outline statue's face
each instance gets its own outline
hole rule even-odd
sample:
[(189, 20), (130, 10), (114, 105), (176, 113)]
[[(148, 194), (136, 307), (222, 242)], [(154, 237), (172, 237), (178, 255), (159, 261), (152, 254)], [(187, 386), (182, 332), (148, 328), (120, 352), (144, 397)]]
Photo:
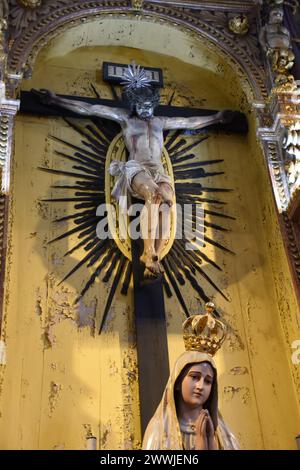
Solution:
[(283, 10), (279, 9), (280, 8), (276, 8), (272, 10), (271, 9), (270, 16), (270, 23), (281, 23), (283, 20)]
[(154, 108), (153, 103), (150, 101), (144, 101), (146, 102), (136, 104), (136, 110), (137, 116), (141, 119), (149, 119), (153, 116)]
[(211, 390), (214, 376), (213, 370), (210, 364), (206, 362), (202, 362), (204, 363), (193, 364), (188, 370), (185, 376), (182, 381), (181, 388), (181, 398), (186, 406), (192, 408), (203, 407), (210, 395)]

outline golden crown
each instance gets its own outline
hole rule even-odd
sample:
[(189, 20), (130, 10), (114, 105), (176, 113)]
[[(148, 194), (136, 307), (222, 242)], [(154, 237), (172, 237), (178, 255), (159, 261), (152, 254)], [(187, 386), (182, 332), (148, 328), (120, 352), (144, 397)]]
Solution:
[(226, 326), (219, 320), (214, 318), (212, 314), (215, 309), (215, 306), (213, 302), (207, 302), (205, 306), (206, 313), (204, 314), (190, 316), (183, 324), (183, 338), (186, 351), (196, 351), (203, 352), (214, 355), (221, 346), (226, 336)]

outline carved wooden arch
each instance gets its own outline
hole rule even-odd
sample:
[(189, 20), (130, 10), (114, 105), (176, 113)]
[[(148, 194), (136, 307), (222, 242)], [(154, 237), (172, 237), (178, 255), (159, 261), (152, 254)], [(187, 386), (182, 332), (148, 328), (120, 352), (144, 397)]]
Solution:
[[(10, 86), (10, 96), (13, 96), (15, 90), (24, 73), (33, 68), (36, 57), (40, 50), (53, 38), (70, 27), (77, 25), (92, 18), (132, 18), (136, 17), (151, 22), (169, 25), (197, 38), (201, 37), (207, 39), (216, 52), (227, 59), (239, 77), (250, 85), (251, 94), (255, 100), (262, 100), (267, 97), (266, 80), (266, 74), (259, 53), (258, 45), (253, 41), (248, 43), (241, 37), (237, 42), (237, 36), (229, 32), (227, 25), (227, 18), (228, 12), (222, 11), (217, 14), (212, 10), (198, 10), (162, 5), (156, 2), (144, 2), (142, 11), (138, 12), (134, 11), (128, 1), (124, 0), (114, 1), (73, 1), (71, 7), (65, 0), (58, 0), (50, 6), (40, 7), (36, 13), (34, 21), (24, 21), (24, 28), (12, 30), (13, 41), (9, 50), (7, 67)], [(257, 37), (256, 23), (252, 22), (252, 27)]]

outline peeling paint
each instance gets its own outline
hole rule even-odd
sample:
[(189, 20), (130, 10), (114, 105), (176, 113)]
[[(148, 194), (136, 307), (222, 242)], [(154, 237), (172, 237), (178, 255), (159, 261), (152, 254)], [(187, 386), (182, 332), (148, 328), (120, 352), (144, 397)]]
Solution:
[(108, 438), (112, 431), (112, 425), (111, 421), (110, 421), (100, 427), (102, 428), (101, 431), (102, 431), (100, 441), (100, 449), (106, 449), (107, 447), (106, 448)]
[(41, 316), (43, 312), (42, 311), (42, 298), (41, 289), (38, 287), (35, 292), (36, 294), (36, 300), (35, 311), (38, 316)]
[(60, 392), (63, 390), (63, 386), (60, 384), (56, 383), (53, 381), (51, 381), (50, 386), (49, 398), (49, 402), (50, 416), (54, 411), (58, 401)]
[(85, 434), (85, 438), (87, 439), (88, 438), (94, 437), (94, 433), (92, 432), (92, 428), (91, 424), (84, 424), (81, 426), (83, 426)]
[(224, 396), (226, 400), (230, 401), (236, 396), (240, 397), (243, 404), (247, 404), (250, 400), (250, 391), (248, 387), (241, 387), (225, 386), (223, 389), (223, 396)]
[(114, 376), (114, 375), (118, 374), (118, 368), (115, 361), (110, 361), (109, 366), (109, 374), (110, 376)]
[(226, 339), (225, 347), (229, 349), (228, 350), (232, 352), (242, 350), (246, 349), (242, 341), (241, 337), (237, 332), (232, 329), (228, 333)]
[(2, 340), (0, 340), (0, 365), (5, 365), (6, 363), (6, 345), (4, 341)]
[(55, 326), (64, 320), (70, 320), (76, 323), (76, 310), (74, 307), (73, 302), (76, 295), (67, 288), (63, 286), (57, 286), (57, 280), (53, 273), (49, 273), (46, 277), (47, 293), (48, 303), (46, 316), (43, 320), (43, 331), (42, 338), (45, 349), (51, 348), (56, 343)]
[(272, 391), (275, 397), (277, 397), (277, 393), (276, 386), (273, 382), (272, 385)]
[(2, 397), (4, 381), (4, 375), (6, 366), (2, 364), (0, 364), (0, 398)]
[(52, 264), (55, 266), (63, 266), (64, 264), (64, 260), (62, 256), (58, 255), (58, 253), (52, 253), (51, 258)]
[[(136, 439), (137, 433), (133, 419), (133, 411), (137, 404), (134, 399), (135, 394), (138, 388), (138, 374), (137, 355), (135, 347), (130, 347), (123, 351), (122, 358), (122, 386), (123, 406), (122, 410), (124, 418), (123, 423), (123, 436), (124, 434), (123, 448), (129, 450), (136, 449), (138, 444)], [(139, 418), (140, 413), (139, 406), (136, 411), (137, 418)]]
[(65, 450), (65, 444), (58, 444), (52, 447), (54, 448), (51, 449), (59, 451), (60, 450)]
[(233, 375), (244, 375), (249, 373), (247, 367), (246, 367), (237, 366), (230, 369), (229, 373)]
[(36, 207), (37, 211), (39, 217), (44, 220), (48, 220), (49, 218), (49, 204), (45, 202), (41, 201), (37, 201), (36, 203)]
[(26, 378), (22, 378), (21, 383), (21, 397), (24, 399), (26, 399), (27, 395), (28, 388), (29, 384), (29, 382)]
[(44, 329), (44, 330), (41, 337), (45, 349), (48, 349), (52, 347), (56, 342), (56, 338), (52, 330), (48, 324)]
[(125, 372), (128, 379), (128, 383), (129, 385), (136, 381), (138, 377), (138, 367), (137, 362), (136, 351), (132, 350), (133, 349), (129, 349), (125, 351), (124, 350), (123, 359), (123, 367)]
[(88, 326), (91, 330), (91, 335), (94, 336), (95, 334), (95, 321), (97, 305), (98, 302), (96, 298), (91, 302), (91, 304), (90, 305), (86, 305), (83, 300), (84, 299), (80, 299), (76, 307), (77, 321), (77, 323), (80, 328)]

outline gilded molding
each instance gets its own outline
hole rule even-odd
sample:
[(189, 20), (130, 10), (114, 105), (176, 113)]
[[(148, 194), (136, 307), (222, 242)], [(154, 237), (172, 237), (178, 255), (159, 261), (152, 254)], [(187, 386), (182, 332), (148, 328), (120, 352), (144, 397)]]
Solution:
[(71, 2), (68, 0), (44, 0), (39, 8), (27, 8), (20, 6), (18, 0), (11, 0), (11, 5), (9, 15), (9, 23), (10, 37), (15, 40), (21, 36), (32, 37), (41, 30), (45, 31), (48, 25), (57, 26), (61, 18), (65, 18), (66, 22), (69, 15), (76, 17), (76, 13), (84, 12), (91, 16), (99, 10), (104, 10), (116, 11), (119, 9), (130, 9), (131, 5), (130, 0), (107, 0), (99, 1), (81, 0), (83, 1), (76, 0)]
[(289, 203), (289, 190), (284, 178), (285, 172), (282, 155), (281, 147), (279, 142), (272, 142), (269, 141), (266, 147), (266, 151), (269, 163), (269, 167), (275, 195), (275, 198), (277, 202), (277, 206), (280, 210), (280, 212), (284, 212), (287, 208)]
[(189, 0), (152, 0), (147, 3), (159, 4), (165, 6), (171, 5), (175, 7), (181, 7), (198, 10), (224, 11), (239, 12), (248, 12), (252, 10), (256, 6), (260, 3), (260, 0), (246, 0), (242, 1), (238, 0), (205, 0), (201, 1)]
[(13, 136), (14, 118), (19, 108), (19, 100), (10, 100), (2, 99), (0, 102), (0, 165), (2, 172), (2, 193), (9, 194), (10, 180), (10, 159), (12, 147)]
[[(4, 243), (4, 235), (5, 217), (5, 196), (2, 194), (0, 194), (0, 253), (3, 253)], [(3, 261), (3, 256), (0, 256), (0, 272), (1, 272)]]
[(290, 261), (294, 269), (296, 280), (299, 287), (300, 284), (300, 257), (299, 246), (297, 243), (293, 226), (290, 218), (286, 212), (282, 216), (286, 232), (288, 249), (290, 254)]
[[(269, 68), (270, 94), (265, 111), (271, 116), (272, 121), (268, 129), (259, 129), (258, 134), (262, 140), (267, 140), (269, 130), (269, 137), (273, 132), (276, 140), (280, 142), (284, 149), (284, 135), (289, 134), (289, 130), (300, 121), (300, 91), (290, 71), (294, 64), (295, 57), (291, 45), (291, 36), (289, 31), (284, 25), (284, 13), (283, 6), (284, 0), (281, 1), (274, 1), (267, 4), (268, 17), (259, 34), (260, 43), (270, 67)], [(277, 180), (277, 188), (279, 192), (282, 186), (288, 187), (288, 201), (278, 207), (280, 211), (286, 210), (293, 192), (299, 183), (295, 177), (297, 170), (295, 162), (288, 158), (285, 151), (280, 153), (281, 163), (284, 169), (282, 173), (282, 181)], [(293, 155), (293, 151), (292, 146), (288, 145), (288, 152)], [(274, 189), (276, 192), (276, 185)]]
[(228, 23), (228, 27), (230, 31), (239, 36), (242, 36), (248, 33), (250, 25), (249, 24), (249, 20), (247, 16), (245, 15), (238, 15), (229, 19)]
[[(284, 241), (291, 266), (295, 276), (296, 284), (300, 289), (300, 246), (297, 242), (291, 214), (291, 207), (299, 191), (300, 181), (300, 152), (299, 148), (300, 140), (298, 127), (300, 122), (300, 91), (290, 71), (294, 63), (295, 56), (292, 51), (290, 33), (284, 25), (283, 18), (284, 12), (282, 8), (283, 0), (270, 2), (266, 5), (269, 14), (268, 19), (262, 27), (259, 36), (262, 49), (264, 51), (269, 78), (269, 96), (265, 103), (257, 103), (258, 112), (260, 117), (260, 126), (257, 132), (258, 136), (262, 142), (268, 162), (275, 197), (280, 217)], [(286, 2), (286, 4), (297, 9), (297, 2)]]
[(285, 164), (286, 171), (287, 175), (288, 183), (290, 190), (291, 200), (293, 199), (294, 193), (300, 191), (300, 118), (299, 120), (287, 127), (286, 133), (283, 140), (283, 146), (286, 151)]
[(277, 128), (272, 132), (267, 133), (265, 129), (264, 142), (265, 152), (268, 158), (270, 175), (272, 181), (274, 194), (278, 209), (283, 231), (283, 235), (288, 256), (298, 290), (300, 285), (300, 246), (297, 240), (290, 214), (292, 205), (299, 191), (299, 187), (290, 188), (286, 173), (287, 169), (287, 160), (282, 147), (282, 143), (284, 136), (280, 138), (280, 133), (284, 132), (284, 127), (280, 123), (280, 118), (277, 124)]
[(3, 93), (3, 83), (5, 79), (6, 64), (7, 58), (7, 38), (8, 16), (8, 5), (7, 0), (3, 0), (0, 6), (0, 100)]
[(282, 154), (282, 149), (281, 142), (269, 142), (265, 142), (265, 152), (267, 155), (269, 163), (269, 168), (273, 186), (275, 198), (280, 212), (279, 217), (281, 222), (285, 244), (292, 271), (293, 271), (297, 287), (299, 288), (300, 284), (300, 252), (289, 211), (292, 199), (290, 193), (286, 180), (285, 173), (284, 160)]
[(298, 190), (299, 184), (299, 144), (298, 140), (300, 117), (300, 90), (298, 89), (293, 92), (282, 90), (275, 93), (273, 89), (267, 102), (262, 108), (261, 118), (262, 126), (258, 128), (257, 134), (264, 145), (270, 168), (274, 168), (274, 162), (276, 161), (275, 165), (280, 166), (280, 172), (278, 172), (278, 167), (276, 176), (273, 180), (273, 188), (275, 195), (279, 212), (283, 212), (287, 210), (294, 192)]
[(36, 8), (40, 6), (42, 2), (42, 0), (18, 0), (19, 4), (25, 8)]
[[(299, 204), (300, 198), (300, 187), (297, 187), (293, 193), (290, 200), (288, 207), (287, 212), (289, 215), (293, 214), (294, 210), (296, 209)], [(298, 240), (299, 244), (299, 251), (300, 249), (300, 240)]]
[(4, 295), (4, 288), (5, 268), (6, 246), (6, 241), (7, 235), (6, 237), (7, 215), (7, 205), (6, 203), (7, 197), (0, 192), (0, 333), (2, 333), (2, 315)]
[(5, 264), (6, 256), (7, 227), (8, 223), (8, 198), (10, 186), (10, 160), (12, 148), (13, 135), (14, 119), (15, 116), (19, 107), (19, 102), (14, 100), (7, 100), (5, 97), (5, 87), (3, 87), (1, 96), (0, 97), (0, 171), (2, 186), (1, 184), (0, 199), (0, 332), (1, 334), (2, 320), (2, 310), (4, 295)]
[(135, 10), (141, 10), (143, 6), (144, 2), (144, 0), (131, 0), (131, 7)]

